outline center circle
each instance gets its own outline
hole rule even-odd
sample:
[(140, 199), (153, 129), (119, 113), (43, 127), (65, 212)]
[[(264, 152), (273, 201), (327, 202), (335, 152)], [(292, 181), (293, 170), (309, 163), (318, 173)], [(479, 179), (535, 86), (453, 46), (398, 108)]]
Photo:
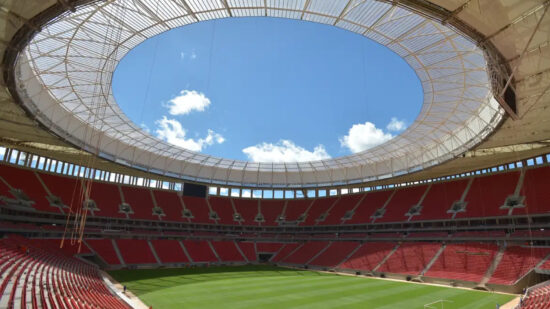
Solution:
[(413, 69), (399, 56), (386, 47), (357, 34), (328, 25), (287, 19), (248, 17), (201, 22), (170, 30), (147, 40), (131, 50), (118, 64), (113, 79), (113, 94), (122, 111), (135, 123), (151, 134), (177, 146), (224, 158), (264, 162), (308, 161), (338, 157), (358, 152), (382, 143), (396, 136), (415, 120), (421, 108), (423, 97), (421, 85)]

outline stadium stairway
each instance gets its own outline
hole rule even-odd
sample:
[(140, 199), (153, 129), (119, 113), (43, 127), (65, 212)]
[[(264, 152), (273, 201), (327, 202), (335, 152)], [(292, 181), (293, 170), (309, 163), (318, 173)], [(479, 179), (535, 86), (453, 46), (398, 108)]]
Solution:
[(447, 244), (443, 244), (436, 253), (430, 261), (422, 271), (417, 278), (417, 280), (420, 280), (421, 276), (423, 276), (431, 267), (438, 259), (446, 248)]
[(487, 271), (482, 279), (479, 283), (476, 288), (481, 289), (487, 289), (486, 285), (487, 283), (491, 278), (493, 274), (497, 268), (504, 255), (505, 247), (506, 246), (501, 246), (496, 254), (492, 263), (487, 270)]

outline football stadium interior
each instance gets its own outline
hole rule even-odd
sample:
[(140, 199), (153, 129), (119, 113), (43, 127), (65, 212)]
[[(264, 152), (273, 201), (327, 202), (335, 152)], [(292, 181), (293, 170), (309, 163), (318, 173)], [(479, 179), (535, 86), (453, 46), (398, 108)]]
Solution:
[[(0, 5), (0, 51), (2, 58), (0, 121), (0, 308), (496, 308), (550, 308), (550, 17), (548, 0), (1, 0)], [(252, 162), (217, 157), (168, 144), (129, 119), (115, 101), (111, 88), (114, 71), (123, 57), (140, 43), (169, 30), (204, 21), (243, 17), (294, 19), (329, 25), (350, 31), (382, 45), (403, 58), (419, 78), (424, 96), (420, 113), (409, 127), (391, 140), (361, 152), (324, 160), (297, 162)]]

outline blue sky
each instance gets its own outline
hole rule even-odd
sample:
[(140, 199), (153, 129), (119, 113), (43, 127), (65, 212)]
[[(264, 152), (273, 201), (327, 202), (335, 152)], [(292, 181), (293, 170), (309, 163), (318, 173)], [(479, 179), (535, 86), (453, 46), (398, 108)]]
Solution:
[(130, 119), (154, 135), (176, 145), (196, 151), (228, 158), (255, 161), (304, 161), (338, 157), (361, 151), (381, 143), (400, 133), (413, 122), (420, 111), (422, 100), (422, 89), (417, 77), (405, 61), (385, 47), (358, 35), (335, 27), (307, 22), (272, 18), (240, 18), (202, 22), (171, 30), (146, 41), (129, 52), (118, 65), (114, 75), (113, 90), (117, 102)]

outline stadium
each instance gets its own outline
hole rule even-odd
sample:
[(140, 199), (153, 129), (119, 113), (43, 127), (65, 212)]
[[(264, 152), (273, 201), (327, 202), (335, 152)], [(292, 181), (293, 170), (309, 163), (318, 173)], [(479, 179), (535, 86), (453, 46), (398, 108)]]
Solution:
[[(496, 308), (550, 308), (550, 17), (548, 0), (5, 0), (0, 2), (2, 71), (0, 97), (0, 308)], [(407, 126), (376, 145), (334, 157), (284, 161), (237, 160), (172, 143), (131, 118), (113, 90), (117, 72), (135, 50), (165, 34), (192, 26), (249, 19), (256, 20), (293, 20), (353, 34), (354, 38), (375, 43), (403, 61), (420, 82), (422, 100), (418, 114)], [(223, 137), (210, 131), (198, 146), (223, 143)], [(283, 113), (275, 115), (278, 123), (289, 122)], [(395, 83), (389, 92), (400, 92), (403, 86)], [(151, 79), (143, 88), (154, 91)], [(330, 125), (324, 121), (316, 121), (318, 127)], [(141, 115), (151, 112), (143, 104)]]

